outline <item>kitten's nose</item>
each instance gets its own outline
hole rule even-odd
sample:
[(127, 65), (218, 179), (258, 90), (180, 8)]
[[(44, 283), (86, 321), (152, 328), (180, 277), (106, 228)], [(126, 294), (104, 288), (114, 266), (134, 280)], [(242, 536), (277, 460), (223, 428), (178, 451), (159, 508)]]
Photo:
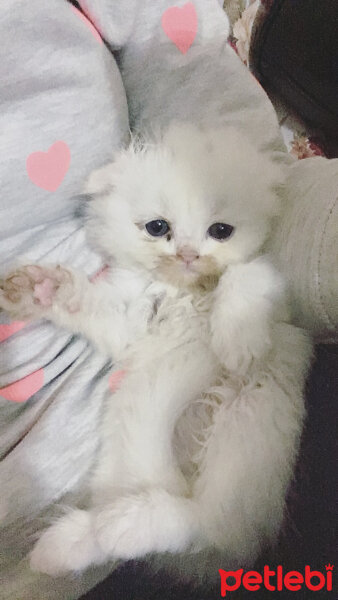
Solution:
[(188, 265), (199, 258), (199, 255), (196, 250), (188, 246), (183, 246), (177, 250), (177, 257), (182, 260)]

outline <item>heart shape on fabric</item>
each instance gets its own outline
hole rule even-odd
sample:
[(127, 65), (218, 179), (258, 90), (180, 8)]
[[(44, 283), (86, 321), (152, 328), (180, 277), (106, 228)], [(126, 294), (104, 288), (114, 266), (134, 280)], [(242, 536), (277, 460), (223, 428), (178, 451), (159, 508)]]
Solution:
[(28, 156), (26, 163), (27, 172), (29, 177), (34, 184), (48, 191), (54, 192), (58, 189), (68, 171), (70, 165), (71, 157), (70, 149), (66, 143), (62, 141), (57, 141), (51, 146), (47, 152), (34, 152)]
[(43, 369), (40, 369), (19, 380), (14, 382), (3, 388), (0, 388), (0, 397), (12, 402), (20, 403), (26, 401), (38, 391), (42, 388), (44, 381), (44, 373)]
[(174, 43), (181, 53), (185, 54), (189, 49), (193, 43), (197, 33), (198, 21), (196, 9), (193, 3), (189, 2), (181, 7), (174, 6), (167, 9), (162, 16), (162, 28), (169, 39)]
[(26, 326), (26, 322), (20, 321), (14, 321), (8, 324), (0, 324), (0, 342), (4, 341), (22, 329)]

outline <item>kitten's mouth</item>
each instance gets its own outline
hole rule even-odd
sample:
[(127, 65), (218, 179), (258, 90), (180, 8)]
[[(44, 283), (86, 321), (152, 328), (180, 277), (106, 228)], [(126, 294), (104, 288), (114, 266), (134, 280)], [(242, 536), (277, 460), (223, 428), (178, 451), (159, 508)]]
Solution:
[(178, 261), (178, 266), (185, 272), (194, 273), (198, 273), (198, 270), (195, 264), (191, 263), (187, 263), (180, 261)]
[(210, 257), (203, 257), (195, 261), (189, 262), (188, 263), (173, 257), (164, 257), (157, 268), (157, 271), (161, 279), (163, 279), (175, 285), (184, 286), (194, 286), (202, 284), (204, 280), (214, 279), (218, 279), (220, 273), (215, 261)]

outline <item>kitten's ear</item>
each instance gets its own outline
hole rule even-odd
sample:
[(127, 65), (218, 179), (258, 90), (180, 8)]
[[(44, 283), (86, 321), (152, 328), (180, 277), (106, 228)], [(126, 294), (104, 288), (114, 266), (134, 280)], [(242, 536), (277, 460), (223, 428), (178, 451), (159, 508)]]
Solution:
[(84, 192), (89, 195), (103, 194), (110, 191), (113, 187), (114, 162), (112, 162), (92, 172), (89, 177), (85, 185)]

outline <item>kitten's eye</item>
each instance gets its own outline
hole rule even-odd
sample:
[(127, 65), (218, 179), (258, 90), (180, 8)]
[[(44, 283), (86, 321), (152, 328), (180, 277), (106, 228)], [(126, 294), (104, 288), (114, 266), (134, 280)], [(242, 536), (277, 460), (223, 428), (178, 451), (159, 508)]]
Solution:
[(165, 235), (169, 232), (170, 228), (169, 224), (164, 220), (154, 220), (147, 223), (146, 223), (145, 227), (148, 233), (152, 236), (156, 237), (160, 237)]
[(214, 223), (209, 227), (208, 232), (209, 236), (217, 240), (223, 240), (229, 238), (232, 234), (234, 230), (234, 227), (228, 224), (222, 223)]

